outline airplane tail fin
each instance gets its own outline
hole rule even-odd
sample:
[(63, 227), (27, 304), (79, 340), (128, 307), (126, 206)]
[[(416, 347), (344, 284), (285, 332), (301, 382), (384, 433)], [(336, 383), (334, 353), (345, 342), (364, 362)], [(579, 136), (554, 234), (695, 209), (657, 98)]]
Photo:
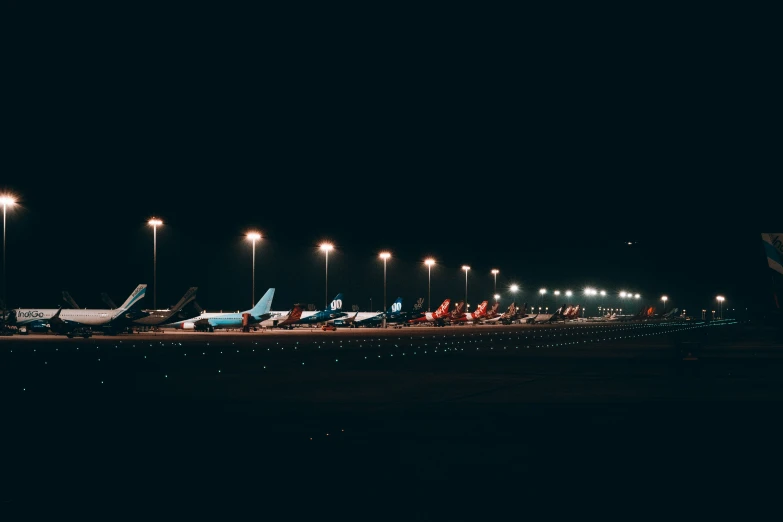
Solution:
[(452, 312), (452, 315), (456, 317), (457, 316), (463, 312), (465, 306), (465, 302), (464, 301), (460, 301), (456, 303)]
[(339, 293), (333, 300), (330, 304), (330, 310), (335, 311), (340, 311), (342, 310), (343, 302), (343, 294)]
[(67, 291), (62, 291), (62, 296), (63, 300), (70, 308), (75, 309), (79, 309), (79, 307), (74, 300)]
[(485, 300), (478, 306), (475, 313), (478, 315), (482, 315), (486, 313), (486, 308), (489, 302)]
[(145, 284), (139, 284), (136, 288), (125, 301), (120, 308), (121, 311), (125, 311), (129, 310), (139, 303), (140, 300), (145, 297), (147, 285)]
[(178, 302), (178, 303), (171, 307), (172, 312), (177, 312), (186, 306), (190, 302), (195, 300), (196, 294), (198, 287), (191, 287), (183, 296)]
[(395, 301), (389, 308), (387, 312), (388, 315), (396, 315), (400, 313), (402, 308), (402, 298), (398, 297)]
[(763, 233), (761, 234), (764, 245), (769, 267), (778, 273), (783, 274), (783, 233)]
[(253, 308), (248, 313), (254, 317), (258, 317), (269, 313), (271, 309), (272, 301), (274, 295), (275, 289), (270, 287), (267, 291)]
[(413, 311), (419, 311), (423, 308), (423, 304), (424, 298), (422, 297), (420, 297), (415, 303), (413, 307)]
[(450, 299), (446, 299), (434, 313), (436, 317), (440, 317), (445, 315), (448, 311), (448, 310), (450, 303)]
[(104, 303), (111, 309), (116, 309), (117, 307), (115, 303), (113, 301), (108, 295), (108, 294), (104, 292), (105, 293), (101, 293), (101, 298)]

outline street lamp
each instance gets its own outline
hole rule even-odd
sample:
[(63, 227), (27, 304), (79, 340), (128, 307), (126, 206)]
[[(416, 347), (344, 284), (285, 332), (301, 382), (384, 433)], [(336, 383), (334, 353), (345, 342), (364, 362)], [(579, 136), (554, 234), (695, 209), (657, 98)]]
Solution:
[(431, 290), (430, 292), (431, 286), (431, 267), (435, 264), (435, 260), (432, 258), (425, 259), (425, 263), (428, 267), (428, 312), (432, 311), (431, 310)]
[(725, 299), (724, 297), (719, 295), (718, 297), (717, 295), (717, 300), (719, 301), (720, 305), (720, 320), (723, 320), (722, 311), (722, 304)]
[(156, 300), (157, 287), (156, 276), (156, 239), (157, 227), (163, 225), (162, 220), (155, 218), (153, 218), (148, 221), (149, 225), (153, 227), (153, 309), (157, 311)]
[(467, 297), (468, 293), (467, 289), (468, 281), (468, 272), (470, 269), (470, 267), (466, 265), (463, 265), (462, 268), (465, 272), (465, 302), (467, 307)]
[(494, 288), (493, 293), (497, 294), (497, 275), (499, 272), (499, 270), (497, 269), (492, 269), (491, 272), (493, 274), (494, 278)]
[(666, 302), (668, 299), (668, 297), (664, 295), (664, 296), (661, 297), (661, 299), (663, 302), (663, 311), (665, 314), (666, 310)]
[(324, 310), (328, 309), (328, 253), (335, 247), (330, 243), (322, 243), (319, 247), (321, 251), (325, 252), (325, 305)]
[(387, 259), (392, 255), (388, 252), (381, 252), (379, 255), (380, 258), (383, 259), (384, 265), (384, 298), (382, 322), (382, 328), (386, 328), (386, 265)]
[(16, 205), (16, 199), (9, 195), (0, 195), (0, 202), (3, 206), (3, 314), (2, 318), (5, 322), (5, 315), (7, 304), (6, 269), (6, 223), (7, 207)]
[(640, 299), (640, 294), (636, 293), (634, 296), (635, 299)]
[(543, 297), (545, 293), (546, 295), (546, 289), (542, 288), (539, 291), (539, 292), (541, 296), (540, 307), (539, 307), (540, 309), (542, 305), (543, 307)]
[(601, 289), (600, 294), (602, 298), (601, 301), (601, 306), (603, 310), (604, 304), (604, 299), (606, 295), (606, 291)]
[(572, 291), (568, 290), (565, 293), (566, 297), (571, 297), (573, 295)]
[(251, 302), (251, 309), (255, 304), (254, 294), (255, 286), (255, 251), (256, 241), (261, 239), (260, 233), (256, 232), (248, 232), (247, 237), (252, 243), (252, 279)]
[(557, 299), (561, 293), (559, 290), (555, 290), (553, 293), (555, 296), (556, 302), (557, 300)]
[(519, 289), (519, 286), (516, 284), (512, 284), (509, 289), (513, 296), (513, 300), (515, 304), (516, 302), (516, 294)]
[(498, 294), (494, 294), (495, 301), (498, 302), (498, 301), (500, 297), (500, 295)]

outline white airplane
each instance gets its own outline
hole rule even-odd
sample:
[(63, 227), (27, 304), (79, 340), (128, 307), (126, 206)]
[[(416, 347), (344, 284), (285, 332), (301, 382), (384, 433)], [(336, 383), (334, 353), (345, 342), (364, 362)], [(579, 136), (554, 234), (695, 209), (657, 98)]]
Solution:
[(147, 284), (142, 284), (137, 287), (120, 307), (116, 309), (43, 309), (33, 308), (12, 310), (11, 319), (17, 326), (38, 327), (58, 333), (67, 333), (81, 326), (93, 326), (110, 327), (115, 330), (129, 326), (132, 320), (142, 316), (142, 312), (131, 311), (133, 307), (145, 296)]
[(231, 313), (213, 313), (203, 312), (198, 316), (193, 318), (162, 325), (163, 328), (189, 329), (212, 332), (216, 329), (225, 328), (241, 328), (244, 326), (254, 326), (268, 319), (273, 318), (274, 314), (270, 311), (275, 289), (271, 287), (252, 309), (243, 312)]

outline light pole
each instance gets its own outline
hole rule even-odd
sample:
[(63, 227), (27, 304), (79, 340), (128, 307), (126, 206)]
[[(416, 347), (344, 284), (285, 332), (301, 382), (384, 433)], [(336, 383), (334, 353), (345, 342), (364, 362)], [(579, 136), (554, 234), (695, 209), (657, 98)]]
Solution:
[(541, 288), (539, 291), (539, 292), (541, 296), (540, 305), (539, 310), (543, 305), (543, 297), (545, 293), (546, 295), (546, 290), (545, 288)]
[(465, 272), (465, 303), (467, 308), (468, 294), (468, 289), (467, 291), (468, 285), (468, 272), (470, 269), (470, 267), (466, 265), (463, 265), (462, 268)]
[(255, 249), (256, 243), (261, 237), (260, 233), (256, 232), (248, 232), (247, 237), (252, 243), (252, 279), (251, 302), (251, 309), (255, 304), (254, 294), (255, 286)]
[(322, 243), (319, 249), (325, 252), (325, 305), (324, 310), (328, 310), (328, 253), (333, 249), (333, 245), (329, 243)]
[(561, 293), (559, 290), (555, 290), (553, 293), (555, 297), (555, 303), (558, 300)]
[(431, 267), (435, 264), (435, 260), (432, 258), (425, 259), (425, 263), (428, 267), (428, 312), (432, 311), (431, 310), (431, 298), (430, 300), (431, 294), (430, 290), (431, 288)]
[(722, 311), (722, 303), (723, 303), (725, 299), (724, 297), (719, 295), (718, 297), (717, 295), (717, 300), (719, 301), (720, 305), (720, 320), (723, 320)]
[(516, 307), (516, 294), (519, 289), (519, 286), (516, 284), (512, 284), (509, 289), (511, 292), (513, 296), (513, 301), (515, 304)]
[(493, 293), (496, 294), (497, 294), (497, 275), (499, 272), (499, 270), (497, 269), (492, 269), (491, 272), (493, 274), (494, 278), (494, 286)]
[(601, 289), (600, 294), (602, 298), (601, 301), (601, 307), (603, 311), (604, 303), (604, 299), (606, 295), (606, 291)]
[(500, 295), (498, 294), (494, 294), (494, 298), (497, 304), (498, 300), (499, 302)]
[(663, 302), (663, 312), (665, 315), (666, 309), (666, 302), (668, 299), (669, 298), (665, 295), (661, 297), (661, 299)]
[(153, 309), (157, 311), (156, 300), (157, 287), (156, 276), (156, 246), (157, 242), (156, 238), (157, 234), (157, 227), (162, 225), (162, 220), (156, 218), (152, 218), (147, 223), (153, 227)]
[(7, 207), (15, 205), (16, 201), (12, 196), (6, 195), (2, 195), (0, 198), (0, 202), (3, 206), (3, 314), (2, 319), (5, 321), (7, 302), (6, 270), (6, 223)]
[(382, 324), (382, 328), (386, 328), (386, 302), (387, 304), (386, 297), (386, 271), (387, 259), (392, 255), (388, 252), (381, 252), (379, 255), (380, 258), (383, 259), (384, 265), (384, 294)]

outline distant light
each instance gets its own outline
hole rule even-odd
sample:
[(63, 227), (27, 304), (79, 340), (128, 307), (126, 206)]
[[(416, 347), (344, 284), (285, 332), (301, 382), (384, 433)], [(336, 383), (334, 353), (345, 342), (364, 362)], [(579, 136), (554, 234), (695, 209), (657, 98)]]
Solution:
[(12, 206), (16, 204), (16, 200), (13, 196), (7, 195), (3, 195), (1, 196), (0, 197), (0, 205), (7, 206)]
[(462, 269), (466, 271), (470, 270), (470, 266), (464, 265), (463, 264)]
[(588, 287), (588, 288), (585, 289), (584, 292), (586, 295), (595, 295), (597, 294), (596, 290)]
[(388, 252), (381, 252), (379, 255), (380, 258), (385, 260), (391, 257), (391, 254)]
[(162, 220), (155, 218), (153, 218), (148, 221), (148, 223), (149, 225), (154, 226), (161, 226), (162, 224)]
[(572, 295), (572, 291), (568, 290), (565, 293), (565, 294), (567, 297), (571, 297)]
[(431, 266), (435, 264), (435, 260), (432, 258), (427, 258), (424, 263), (429, 266)]
[(558, 290), (556, 290), (552, 293), (554, 293), (554, 295), (559, 296), (561, 292)]
[(252, 241), (256, 241), (261, 239), (261, 234), (257, 232), (251, 232), (247, 233), (247, 238)]
[(510, 291), (513, 293), (515, 293), (519, 290), (519, 286), (515, 284), (512, 284), (510, 287)]
[(722, 302), (726, 299), (722, 296), (717, 296), (717, 298), (716, 299), (721, 302)]
[(494, 298), (496, 301), (499, 300), (500, 296), (499, 294), (494, 294)]
[(600, 293), (601, 296), (605, 296), (606, 295), (606, 291), (605, 290), (601, 290)]
[(543, 295), (546, 293), (546, 289), (543, 288), (539, 290), (539, 292), (542, 296)]
[(664, 295), (664, 296), (661, 297), (661, 300), (665, 302), (666, 301), (668, 300), (668, 297)]
[(627, 295), (628, 294), (624, 291), (621, 291), (619, 295), (621, 298), (625, 298)]
[(326, 251), (326, 252), (330, 251), (334, 248), (332, 244), (330, 243), (321, 243), (319, 247), (321, 251)]
[(499, 270), (497, 269), (492, 269), (491, 272), (493, 275), (497, 275), (499, 272)]
[(639, 295), (638, 293), (634, 295), (634, 298), (639, 299), (640, 297), (640, 293)]

